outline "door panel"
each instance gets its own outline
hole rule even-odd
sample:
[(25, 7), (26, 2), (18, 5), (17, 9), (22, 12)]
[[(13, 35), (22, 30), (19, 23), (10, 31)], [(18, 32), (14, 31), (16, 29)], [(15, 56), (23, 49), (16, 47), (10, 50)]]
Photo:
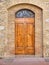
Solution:
[(23, 54), (24, 56), (24, 48), (22, 47), (17, 47), (16, 50), (16, 55), (22, 55)]
[(28, 55), (34, 55), (34, 49), (31, 47), (27, 47), (25, 50), (25, 54)]
[(24, 40), (22, 35), (18, 35), (17, 38), (17, 45), (18, 47), (22, 47), (23, 46), (23, 42)]
[[(34, 24), (34, 19), (32, 18), (16, 18), (15, 29), (15, 34), (16, 32), (15, 37), (15, 53), (18, 55), (22, 54), (20, 55), (24, 54), (22, 55), (34, 55), (35, 49), (35, 42), (33, 41), (35, 41), (34, 37), (35, 31), (34, 33), (35, 27), (33, 26)], [(31, 22), (31, 23), (30, 24), (30, 22)]]
[(24, 29), (23, 28), (23, 24), (17, 24), (17, 28), (18, 32), (17, 30), (18, 33), (16, 34), (20, 34), (23, 35), (24, 30), (23, 32)]
[(27, 30), (28, 34), (33, 34), (33, 28), (34, 30), (33, 25), (34, 24), (27, 24)]

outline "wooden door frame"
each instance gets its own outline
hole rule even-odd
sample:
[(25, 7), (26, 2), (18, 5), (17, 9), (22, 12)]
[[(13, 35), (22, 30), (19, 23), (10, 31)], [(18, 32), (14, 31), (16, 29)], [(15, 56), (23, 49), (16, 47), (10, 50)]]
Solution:
[[(40, 8), (33, 5), (29, 5), (29, 4), (18, 4), (12, 7), (10, 9), (8, 9), (8, 20), (9, 22), (8, 22), (9, 27), (8, 27), (9, 31), (11, 30), (11, 33), (12, 33), (11, 37), (9, 38), (9, 42), (8, 43), (10, 43), (10, 41), (12, 41), (13, 40), (13, 42), (11, 42), (14, 48), (14, 42), (15, 42), (15, 38), (14, 38), (15, 33), (12, 33), (12, 32), (14, 32), (14, 29), (15, 29), (15, 14), (18, 10), (26, 8), (26, 9), (29, 9), (35, 13), (35, 56), (41, 57), (43, 55), (43, 41), (42, 41), (44, 39), (42, 38), (42, 34), (43, 32), (42, 32), (42, 10)], [(10, 29), (10, 24), (13, 24), (11, 26), (12, 27), (12, 30)], [(13, 18), (11, 19), (11, 18)], [(24, 6), (25, 6), (25, 7)], [(8, 32), (9, 33), (9, 32)], [(8, 35), (9, 35), (9, 34)], [(13, 35), (13, 36), (12, 36)]]

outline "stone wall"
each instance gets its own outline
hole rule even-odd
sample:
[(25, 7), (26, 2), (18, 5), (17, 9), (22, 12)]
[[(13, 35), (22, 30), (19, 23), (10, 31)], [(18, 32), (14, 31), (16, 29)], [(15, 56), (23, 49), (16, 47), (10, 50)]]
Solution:
[(43, 47), (43, 56), (45, 57), (49, 57), (49, 0), (0, 0), (0, 57), (9, 57), (10, 53), (9, 55), (9, 50), (8, 37), (8, 9), (9, 9), (13, 6), (17, 4), (23, 3), (27, 3), (32, 4), (42, 9), (43, 10), (42, 15), (43, 27), (42, 25), (43, 32), (42, 36), (44, 37), (42, 37), (43, 41), (42, 39)]

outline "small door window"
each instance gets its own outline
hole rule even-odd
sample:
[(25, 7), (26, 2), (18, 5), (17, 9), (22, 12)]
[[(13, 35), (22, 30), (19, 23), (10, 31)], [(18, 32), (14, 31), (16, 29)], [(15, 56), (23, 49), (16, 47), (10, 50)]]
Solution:
[(35, 15), (35, 13), (30, 10), (26, 9), (22, 9), (20, 10), (15, 13), (15, 17), (18, 18), (33, 18)]

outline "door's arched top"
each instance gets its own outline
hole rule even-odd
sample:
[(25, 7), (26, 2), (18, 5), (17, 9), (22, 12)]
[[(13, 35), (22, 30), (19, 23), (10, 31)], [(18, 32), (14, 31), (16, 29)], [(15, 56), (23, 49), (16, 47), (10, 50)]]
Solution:
[(33, 18), (35, 15), (36, 14), (32, 11), (28, 9), (21, 9), (19, 10), (15, 13), (15, 17), (18, 18)]
[(15, 6), (21, 6), (19, 5), (25, 6), (25, 5), (29, 6), (33, 6), (39, 9), (43, 10), (42, 6), (36, 5), (38, 4), (30, 3), (16, 3), (18, 4), (13, 4), (7, 7), (7, 11), (8, 10), (14, 7)]

